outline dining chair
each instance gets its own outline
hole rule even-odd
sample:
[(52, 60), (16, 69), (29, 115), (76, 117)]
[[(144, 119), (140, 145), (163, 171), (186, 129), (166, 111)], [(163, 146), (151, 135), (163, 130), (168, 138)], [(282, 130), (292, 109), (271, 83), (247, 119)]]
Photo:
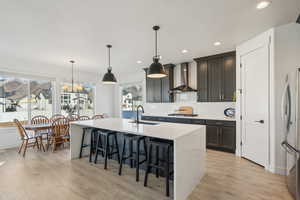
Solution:
[[(42, 140), (46, 140), (47, 142), (47, 150), (49, 149), (50, 141), (50, 137), (49, 137), (51, 134), (52, 133), (51, 130), (47, 129), (42, 129), (35, 132), (41, 135), (41, 144), (43, 148), (44, 148)], [(34, 117), (31, 120), (31, 124), (49, 124), (50, 122), (50, 121), (46, 116), (40, 115), (38, 115)], [(43, 138), (44, 135), (46, 135), (46, 138)]]
[(65, 118), (65, 116), (61, 114), (57, 114), (53, 115), (50, 119), (51, 124), (52, 122), (59, 118)]
[(102, 115), (95, 115), (91, 118), (94, 120), (99, 119), (103, 119), (105, 117)]
[(81, 121), (86, 120), (90, 120), (90, 117), (88, 116), (81, 116), (77, 119)]
[(75, 121), (79, 120), (79, 115), (76, 114), (72, 114), (67, 117), (69, 121)]
[(69, 121), (68, 119), (64, 117), (65, 118), (59, 118), (52, 122), (52, 131), (51, 142), (53, 146), (53, 147), (52, 151), (54, 152), (58, 146), (63, 145), (65, 144), (63, 143), (69, 142)]
[(24, 158), (26, 154), (26, 152), (28, 147), (34, 147), (36, 144), (39, 148), (38, 139), (38, 135), (37, 135), (33, 133), (27, 133), (22, 125), (18, 119), (14, 119), (14, 122), (18, 130), (20, 137), (20, 138), (22, 141), (22, 143), (20, 147), (19, 148), (18, 153), (20, 154), (24, 146), (23, 155)]

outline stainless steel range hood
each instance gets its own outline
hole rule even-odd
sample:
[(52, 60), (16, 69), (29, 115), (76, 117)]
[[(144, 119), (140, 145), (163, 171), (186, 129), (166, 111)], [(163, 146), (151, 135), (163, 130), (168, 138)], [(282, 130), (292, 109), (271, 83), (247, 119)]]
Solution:
[(177, 87), (170, 90), (170, 92), (174, 92), (172, 93), (179, 92), (197, 92), (197, 90), (190, 87), (189, 84), (189, 63), (181, 63), (181, 85)]

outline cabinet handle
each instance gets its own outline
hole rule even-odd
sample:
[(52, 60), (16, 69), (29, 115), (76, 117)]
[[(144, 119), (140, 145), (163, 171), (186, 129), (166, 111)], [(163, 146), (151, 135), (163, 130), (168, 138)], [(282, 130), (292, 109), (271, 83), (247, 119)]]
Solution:
[(255, 122), (263, 124), (264, 122), (264, 120), (257, 120), (259, 121), (255, 121)]

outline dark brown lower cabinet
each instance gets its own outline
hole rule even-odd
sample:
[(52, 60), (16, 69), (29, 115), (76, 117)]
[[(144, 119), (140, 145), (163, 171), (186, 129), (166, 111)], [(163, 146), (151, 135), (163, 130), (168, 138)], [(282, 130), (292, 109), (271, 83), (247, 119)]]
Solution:
[(225, 151), (228, 152), (235, 153), (236, 145), (236, 133), (235, 126), (217, 125), (207, 125), (206, 137), (207, 143), (207, 148), (208, 148)]
[(187, 124), (191, 124), (206, 125), (206, 147), (212, 149), (228, 152), (235, 153), (236, 147), (236, 125), (235, 121), (215, 120), (198, 119), (186, 118), (180, 118), (156, 116), (147, 116), (143, 115), (142, 120), (158, 121), (163, 122), (180, 123)]
[(220, 141), (218, 140), (220, 139), (219, 136), (219, 129), (221, 129), (217, 126), (213, 126), (211, 125), (206, 127), (206, 141), (207, 141), (206, 143), (207, 147), (214, 147), (219, 146)]

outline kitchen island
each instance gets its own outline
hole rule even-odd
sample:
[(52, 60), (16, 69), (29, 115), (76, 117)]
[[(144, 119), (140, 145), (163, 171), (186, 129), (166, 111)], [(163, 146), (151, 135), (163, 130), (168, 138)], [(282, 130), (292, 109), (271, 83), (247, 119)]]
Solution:
[[(173, 182), (174, 190), (174, 200), (185, 200), (188, 196), (199, 183), (205, 172), (205, 157), (206, 147), (205, 126), (197, 125), (157, 122), (154, 124), (141, 124), (132, 123), (131, 120), (119, 118), (105, 118), (107, 119), (92, 120), (71, 122), (71, 131), (70, 135), (71, 139), (71, 144), (70, 159), (78, 159), (80, 150), (83, 128), (94, 128), (106, 130), (116, 131), (120, 133), (129, 133), (137, 135), (163, 139), (174, 141), (174, 184)], [(89, 141), (88, 136), (86, 141)]]

